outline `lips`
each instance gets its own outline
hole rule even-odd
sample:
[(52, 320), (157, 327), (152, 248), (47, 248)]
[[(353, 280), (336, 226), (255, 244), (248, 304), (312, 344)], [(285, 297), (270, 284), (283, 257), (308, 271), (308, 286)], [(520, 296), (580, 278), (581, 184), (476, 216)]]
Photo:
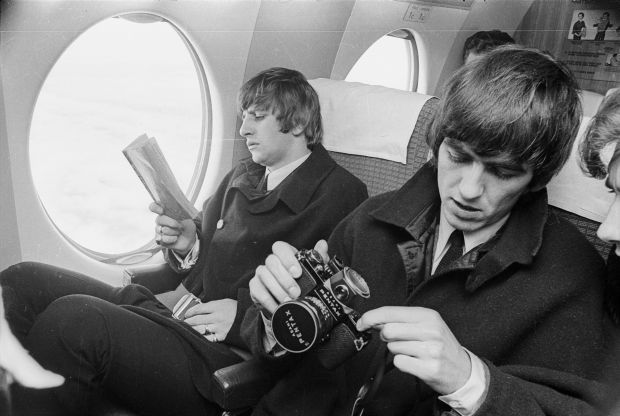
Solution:
[(472, 213), (480, 211), (480, 210), (474, 207), (472, 207), (468, 205), (463, 204), (453, 199), (452, 200), (457, 207), (462, 210), (468, 212), (472, 212)]

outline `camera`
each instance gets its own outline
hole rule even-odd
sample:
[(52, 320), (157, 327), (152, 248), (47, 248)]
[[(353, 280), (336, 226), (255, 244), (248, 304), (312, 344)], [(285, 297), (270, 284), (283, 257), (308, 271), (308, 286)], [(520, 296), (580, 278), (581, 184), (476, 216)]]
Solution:
[(302, 353), (316, 346), (315, 350), (322, 365), (330, 369), (336, 367), (367, 345), (370, 339), (370, 332), (360, 332), (354, 327), (360, 315), (349, 306), (357, 296), (364, 298), (370, 297), (370, 291), (364, 279), (354, 270), (346, 266), (335, 256), (326, 265), (319, 253), (314, 250), (301, 250), (295, 255), (302, 268), (302, 275), (297, 281), (301, 289), (301, 295), (298, 299), (282, 303), (274, 312), (271, 320), (274, 337), (279, 346), (290, 353)]

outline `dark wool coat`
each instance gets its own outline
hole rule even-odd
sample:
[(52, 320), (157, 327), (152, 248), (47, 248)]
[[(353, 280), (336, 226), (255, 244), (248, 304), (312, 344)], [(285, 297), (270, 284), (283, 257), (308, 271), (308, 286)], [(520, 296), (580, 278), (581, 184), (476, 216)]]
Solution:
[(327, 239), (337, 224), (342, 219), (368, 197), (365, 185), (331, 158), (323, 146), (319, 143), (305, 162), (269, 193), (257, 191), (256, 187), (264, 175), (266, 168), (247, 159), (230, 172), (223, 180), (214, 195), (204, 203), (201, 219), (198, 223), (201, 247), (198, 261), (183, 283), (186, 288), (201, 298), (203, 302), (226, 298), (236, 299), (238, 303), (235, 322), (224, 342), (244, 346), (239, 339), (239, 325), (250, 303), (248, 284), (256, 269), (271, 252), (271, 245), (277, 240), (289, 241), (299, 247), (312, 248), (319, 239)]
[[(125, 306), (169, 328), (185, 341), (186, 352), (191, 362), (190, 371), (196, 387), (206, 399), (211, 397), (211, 374), (217, 369), (237, 363), (242, 359), (225, 344), (239, 345), (246, 348), (239, 335), (239, 325), (251, 301), (249, 296), (248, 283), (258, 265), (262, 264), (270, 253), (273, 242), (280, 240), (293, 242), (299, 247), (312, 248), (317, 240), (327, 238), (338, 222), (367, 198), (366, 185), (334, 161), (322, 145), (317, 145), (306, 161), (269, 193), (256, 190), (265, 168), (247, 159), (226, 175), (214, 195), (204, 203), (201, 218), (197, 221), (201, 246), (199, 259), (182, 283), (205, 302), (216, 299), (229, 298), (238, 300), (237, 317), (224, 343), (210, 343), (185, 323), (170, 318), (171, 312), (157, 302), (139, 307)], [(171, 256), (167, 256), (172, 266), (177, 265)]]
[[(422, 257), (432, 258), (428, 249), (429, 226), (436, 222), (439, 206), (436, 172), (428, 163), (398, 191), (371, 198), (339, 224), (329, 240), (330, 254), (336, 254), (365, 278), (370, 288), (371, 298), (358, 301), (354, 306), (360, 313), (383, 305), (407, 305), (431, 308), (439, 313), (462, 345), (480, 357), (489, 368), (488, 395), (475, 416), (497, 415), (532, 416), (540, 415), (575, 416), (590, 415), (603, 390), (602, 385), (594, 381), (600, 376), (600, 365), (604, 360), (606, 316), (603, 312), (603, 260), (577, 229), (565, 221), (548, 212), (545, 190), (524, 196), (517, 204), (494, 244), (476, 263), (474, 257), (458, 262), (457, 267), (419, 283), (414, 281), (428, 266)], [(370, 345), (334, 372), (321, 369), (313, 355), (309, 354), (265, 396), (255, 411), (254, 415), (348, 415), (358, 389), (372, 372), (380, 342), (376, 333)], [(451, 410), (436, 399), (437, 395), (413, 376), (393, 370), (386, 374), (374, 401), (367, 408), (365, 415), (432, 415)], [(245, 317), (243, 332), (255, 351), (260, 352), (262, 329), (253, 307)]]

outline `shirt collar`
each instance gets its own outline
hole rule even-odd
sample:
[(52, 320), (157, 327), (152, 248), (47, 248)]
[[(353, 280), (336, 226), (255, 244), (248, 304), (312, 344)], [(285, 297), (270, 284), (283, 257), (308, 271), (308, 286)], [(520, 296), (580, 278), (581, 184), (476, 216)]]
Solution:
[(265, 169), (265, 175), (267, 175), (267, 190), (270, 191), (276, 187), (285, 179), (310, 156), (311, 152), (309, 151), (308, 153), (292, 162), (277, 169), (272, 170), (268, 168)]
[[(486, 242), (494, 236), (501, 227), (505, 224), (511, 214), (509, 213), (494, 223), (471, 232), (463, 232), (464, 243), (465, 249), (464, 253), (466, 253), (478, 246)], [(437, 244), (435, 249), (435, 253), (441, 253), (445, 246), (451, 234), (455, 229), (445, 218), (443, 207), (440, 211), (439, 222), (437, 237)]]
[(295, 174), (289, 174), (278, 187), (267, 193), (256, 192), (256, 188), (265, 172), (265, 167), (254, 162), (249, 157), (242, 162), (241, 173), (232, 180), (230, 187), (238, 189), (245, 194), (248, 199), (258, 199), (247, 209), (252, 213), (266, 212), (274, 207), (280, 200), (284, 203), (295, 213), (301, 212), (310, 202), (316, 190), (338, 165), (329, 155), (327, 151), (321, 144), (316, 144), (306, 160), (295, 169)]

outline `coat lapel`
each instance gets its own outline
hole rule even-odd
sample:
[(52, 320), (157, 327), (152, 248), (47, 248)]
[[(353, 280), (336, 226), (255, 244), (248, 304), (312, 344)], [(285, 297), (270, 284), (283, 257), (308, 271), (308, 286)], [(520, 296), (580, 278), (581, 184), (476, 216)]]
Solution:
[(337, 164), (329, 155), (323, 146), (319, 144), (314, 149), (306, 161), (301, 165), (278, 186), (270, 192), (266, 193), (257, 191), (256, 187), (264, 174), (265, 168), (251, 161), (245, 162), (247, 167), (246, 172), (234, 179), (230, 188), (236, 188), (253, 202), (248, 208), (249, 212), (256, 214), (272, 210), (279, 201), (285, 203), (294, 213), (299, 213), (307, 206), (315, 191), (334, 168)]

